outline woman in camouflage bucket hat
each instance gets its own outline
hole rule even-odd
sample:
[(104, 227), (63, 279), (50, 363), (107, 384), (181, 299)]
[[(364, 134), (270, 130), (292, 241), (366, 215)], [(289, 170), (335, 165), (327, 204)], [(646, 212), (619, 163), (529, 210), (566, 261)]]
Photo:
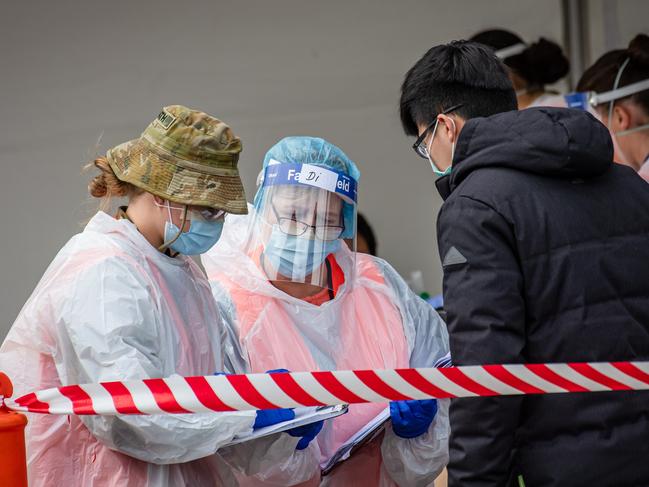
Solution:
[[(245, 197), (236, 165), (242, 144), (226, 124), (204, 113), (177, 106), (166, 107), (138, 139), (113, 148), (93, 163), (102, 171), (89, 185), (90, 194), (97, 197), (128, 197), (128, 203), (115, 218), (101, 211), (59, 252), (21, 312), (0, 349), (0, 368), (11, 376), (19, 394), (61, 385), (159, 377), (208, 375), (223, 369), (221, 334), (223, 327), (205, 275), (193, 260), (179, 252), (211, 246), (218, 237), (223, 212), (246, 214)], [(114, 416), (60, 416), (40, 415), (31, 417), (26, 431), (30, 486), (198, 486), (219, 484), (214, 452), (238, 433), (250, 431), (256, 416), (251, 411), (206, 415)], [(228, 486), (229, 479), (219, 479)]]
[(102, 197), (106, 195), (130, 196), (129, 208), (119, 215), (138, 220), (134, 222), (142, 234), (158, 248), (188, 255), (197, 255), (211, 248), (219, 238), (225, 213), (247, 214), (246, 200), (237, 165), (241, 146), (240, 140), (225, 123), (204, 113), (176, 105), (165, 107), (139, 138), (122, 144), (108, 151), (105, 159), (96, 159), (95, 164), (103, 172), (89, 185), (92, 196)]

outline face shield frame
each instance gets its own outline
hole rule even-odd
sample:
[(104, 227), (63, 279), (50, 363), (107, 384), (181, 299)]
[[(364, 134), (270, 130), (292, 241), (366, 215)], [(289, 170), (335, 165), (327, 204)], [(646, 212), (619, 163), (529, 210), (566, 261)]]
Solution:
[(627, 85), (623, 87), (600, 93), (592, 92), (576, 92), (565, 95), (565, 98), (568, 108), (576, 108), (584, 110), (589, 110), (589, 108), (593, 108), (606, 103), (611, 103), (615, 101), (649, 89), (649, 78), (638, 82)]
[(612, 89), (606, 92), (599, 93), (593, 92), (578, 92), (567, 94), (564, 98), (568, 107), (580, 109), (588, 111), (602, 121), (600, 114), (596, 111), (596, 107), (609, 103), (606, 124), (610, 132), (614, 147), (616, 161), (626, 164), (628, 160), (617, 139), (624, 136), (641, 131), (649, 130), (649, 123), (645, 123), (622, 131), (613, 132), (612, 128), (612, 122), (615, 104), (616, 100), (623, 99), (635, 94), (649, 89), (649, 79), (642, 80), (637, 82), (626, 85), (620, 88), (618, 86), (625, 68), (631, 61), (628, 57), (620, 67), (616, 75)]

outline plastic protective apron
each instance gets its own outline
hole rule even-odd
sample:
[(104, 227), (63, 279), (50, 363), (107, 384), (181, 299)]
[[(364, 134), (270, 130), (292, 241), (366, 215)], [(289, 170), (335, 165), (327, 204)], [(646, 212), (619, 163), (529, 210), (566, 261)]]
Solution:
[[(342, 290), (333, 301), (327, 302), (322, 306), (338, 306), (340, 344), (330, 344), (334, 351), (332, 358), (337, 369), (372, 369), (409, 367), (409, 351), (404, 334), (401, 314), (387, 296), (361, 284), (368, 280), (382, 286), (384, 279), (372, 261), (362, 254), (358, 254), (359, 265), (356, 286), (350, 290)], [(294, 371), (320, 370), (300, 330), (295, 327), (291, 312), (315, 306), (305, 302), (298, 304), (250, 292), (235, 285), (224, 276), (216, 278), (228, 290), (236, 309), (241, 348), (246, 352), (252, 373), (282, 367)], [(322, 461), (330, 458), (343, 443), (383, 410), (387, 404), (351, 405), (347, 414), (326, 423), (318, 438)], [(368, 447), (373, 450), (360, 452), (358, 458), (349, 460), (332, 473), (327, 479), (330, 485), (350, 485), (354, 478), (358, 479), (358, 485), (377, 485), (380, 472), (380, 442), (375, 441)], [(334, 290), (338, 292), (345, 276), (332, 255), (327, 258), (332, 269)], [(326, 323), (311, 322), (312, 327), (326, 326)]]
[[(159, 307), (163, 320), (159, 328), (171, 345), (162, 348), (161, 354), (173, 353), (172, 357), (159, 357), (165, 368), (181, 375), (210, 374), (217, 366), (216, 359), (220, 360), (220, 350), (214, 351), (211, 345), (218, 341), (218, 324), (213, 321), (218, 315), (207, 282), (196, 282), (203, 279), (197, 266), (189, 260), (168, 259), (169, 265), (160, 267), (154, 258), (137, 248), (149, 244), (140, 240), (136, 229), (124, 221), (120, 222), (100, 212), (89, 224), (84, 233), (71, 240), (58, 254), (18, 317), (0, 351), (0, 368), (16, 381), (18, 393), (55, 387), (71, 382), (67, 376), (74, 373), (62, 357), (69, 353), (57, 327), (70, 318), (67, 314), (69, 300), (75, 299), (76, 282), (86, 271), (114, 258), (130, 264), (132, 273), (151, 283), (151, 308)], [(77, 416), (58, 416), (39, 415), (30, 417), (26, 435), (30, 486), (94, 486), (111, 487), (142, 486), (197, 486), (218, 484), (217, 469), (210, 457), (183, 463), (155, 465), (112, 450), (95, 438)], [(113, 227), (110, 238), (100, 232), (108, 226)], [(176, 282), (175, 293), (169, 287), (170, 279)], [(91, 349), (89, 343), (88, 356), (101, 353)], [(186, 288), (186, 292), (178, 296), (178, 286)], [(129, 306), (128, 302), (120, 301), (114, 305)], [(213, 326), (215, 336), (207, 329)]]

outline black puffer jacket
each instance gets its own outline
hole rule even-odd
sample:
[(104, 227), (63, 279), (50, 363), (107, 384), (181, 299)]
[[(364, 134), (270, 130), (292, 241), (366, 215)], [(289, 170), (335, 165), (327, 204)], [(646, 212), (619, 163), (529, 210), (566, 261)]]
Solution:
[[(453, 361), (457, 365), (499, 363), (649, 360), (649, 185), (628, 168), (611, 162), (613, 147), (607, 129), (586, 112), (554, 108), (535, 108), (467, 121), (459, 137), (452, 174), (437, 181), (445, 202), (438, 218), (439, 249), (444, 269), (444, 292)], [(649, 486), (649, 393), (615, 392), (454, 400), (451, 407), (450, 487), (519, 485), (519, 475), (527, 487), (556, 486)]]

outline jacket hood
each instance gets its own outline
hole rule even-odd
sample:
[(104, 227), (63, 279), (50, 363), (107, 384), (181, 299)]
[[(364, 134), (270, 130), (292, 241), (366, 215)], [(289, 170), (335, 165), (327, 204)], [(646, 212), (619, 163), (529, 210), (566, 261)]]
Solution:
[(608, 129), (588, 112), (574, 109), (538, 107), (502, 113), (488, 117), (469, 119), (459, 135), (453, 162), (453, 171), (447, 179), (448, 188), (451, 192), (472, 172), (480, 168), (503, 167), (545, 176), (560, 178), (591, 178), (603, 173), (612, 165), (613, 145)]

